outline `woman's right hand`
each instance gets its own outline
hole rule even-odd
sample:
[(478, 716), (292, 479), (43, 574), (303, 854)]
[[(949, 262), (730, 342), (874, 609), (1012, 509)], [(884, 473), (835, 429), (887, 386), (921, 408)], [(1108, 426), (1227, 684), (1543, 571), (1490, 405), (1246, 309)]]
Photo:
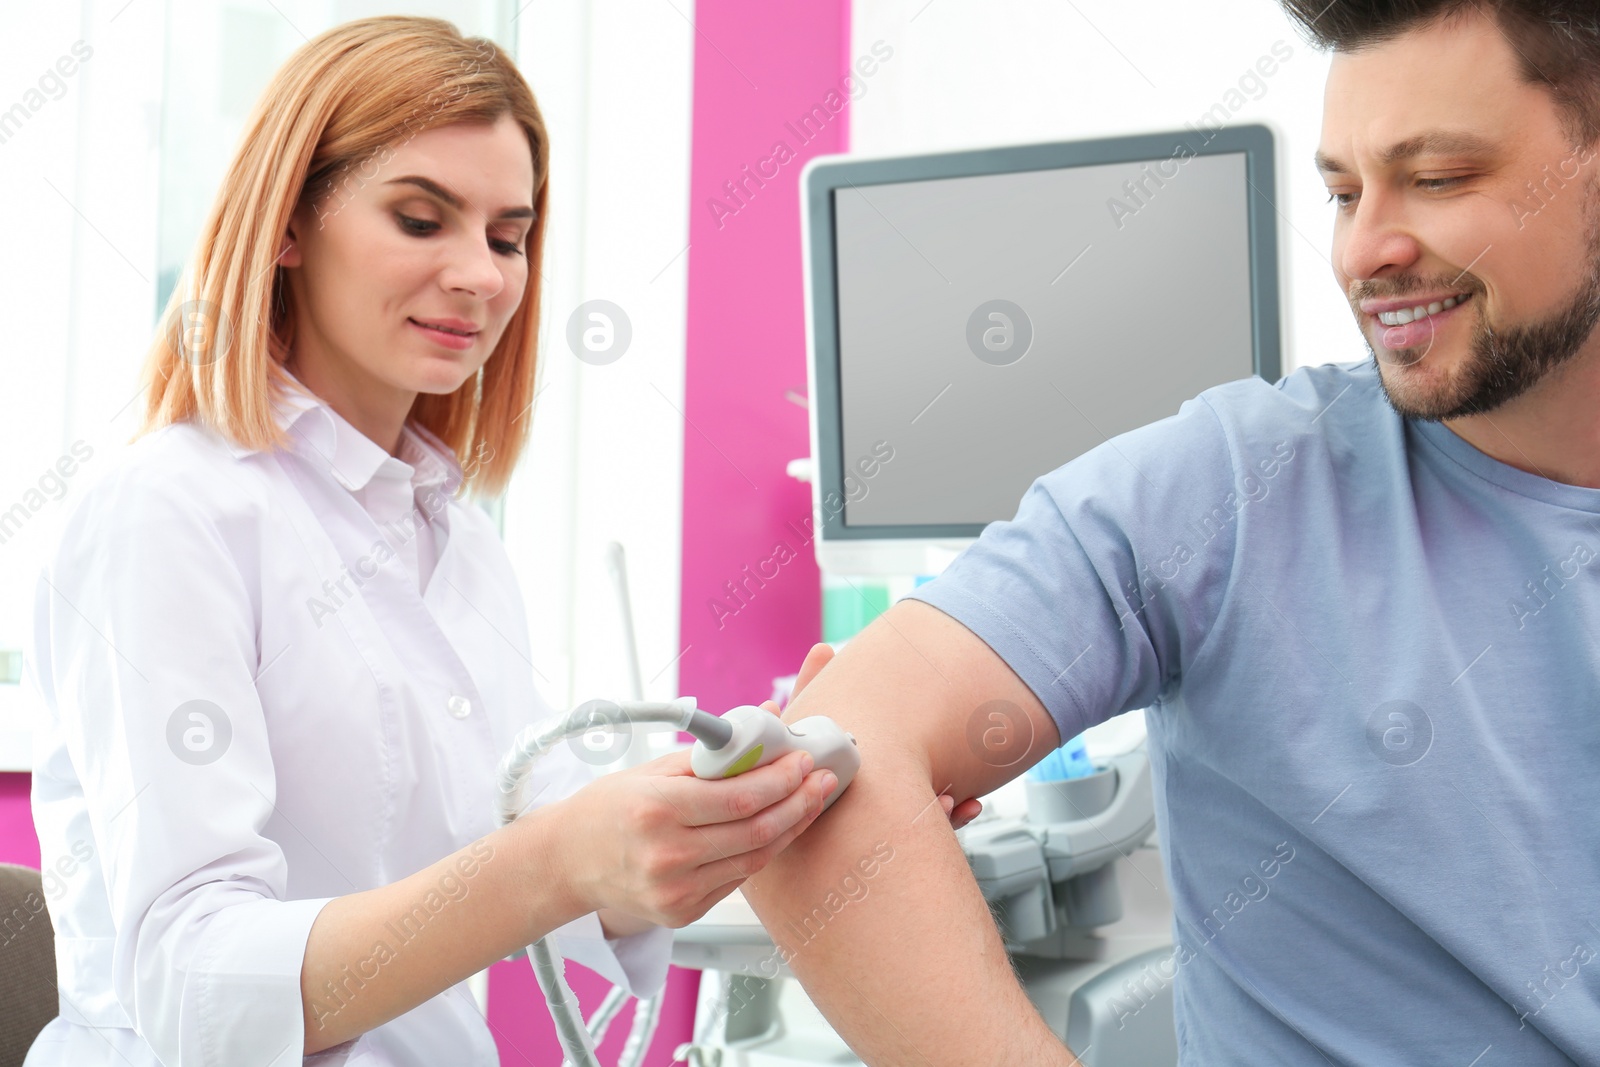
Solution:
[(836, 781), (831, 771), (811, 769), (811, 755), (794, 751), (768, 765), (725, 780), (702, 780), (692, 775), (687, 748), (637, 767), (605, 775), (548, 807), (569, 886), (586, 910), (615, 909), (663, 926), (679, 927), (692, 923), (785, 848), (813, 821)]

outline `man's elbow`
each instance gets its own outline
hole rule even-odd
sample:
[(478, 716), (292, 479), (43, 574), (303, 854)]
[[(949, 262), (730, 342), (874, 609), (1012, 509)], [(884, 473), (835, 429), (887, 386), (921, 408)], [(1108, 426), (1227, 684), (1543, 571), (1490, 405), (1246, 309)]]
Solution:
[(889, 776), (908, 788), (925, 783), (934, 797), (947, 792), (958, 802), (990, 792), (1014, 778), (1060, 744), (1059, 728), (1035, 694), (988, 645), (955, 619), (920, 601), (902, 601), (850, 642), (793, 701), (783, 716), (788, 723), (813, 715), (827, 715), (855, 737), (863, 761), (859, 776)]

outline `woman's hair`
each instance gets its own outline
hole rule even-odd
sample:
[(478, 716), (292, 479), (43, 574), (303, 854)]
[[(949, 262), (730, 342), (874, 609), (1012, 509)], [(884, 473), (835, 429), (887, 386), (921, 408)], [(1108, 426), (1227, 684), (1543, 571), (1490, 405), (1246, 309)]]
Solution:
[(1544, 85), (1554, 97), (1570, 146), (1575, 150), (1594, 144), (1600, 137), (1600, 5), (1594, 0), (1331, 0), (1279, 0), (1283, 8), (1313, 47), (1352, 54), (1440, 20), (1459, 21), (1476, 11), (1490, 15), (1518, 56), (1519, 71), (1524, 83)]
[(284, 366), (295, 338), (293, 295), (277, 262), (287, 226), (299, 203), (308, 202), (321, 219), (372, 179), (392, 150), (425, 130), (458, 123), (492, 124), (507, 113), (525, 130), (533, 160), (535, 217), (528, 238), (529, 283), (524, 298), (480, 372), (450, 395), (419, 393), (408, 417), (452, 447), (465, 472), (464, 484), (488, 496), (503, 493), (527, 437), (535, 380), (540, 298), (539, 273), (546, 221), (548, 150), (545, 127), (531, 90), (510, 58), (489, 39), (463, 36), (448, 20), (386, 15), (351, 21), (324, 32), (294, 53), (266, 87), (245, 128), (186, 269), (169, 299), (141, 375), (146, 397), (143, 423), (134, 438), (166, 424), (196, 418), (243, 447), (266, 450), (287, 444), (270, 408), (275, 391), (295, 388)]

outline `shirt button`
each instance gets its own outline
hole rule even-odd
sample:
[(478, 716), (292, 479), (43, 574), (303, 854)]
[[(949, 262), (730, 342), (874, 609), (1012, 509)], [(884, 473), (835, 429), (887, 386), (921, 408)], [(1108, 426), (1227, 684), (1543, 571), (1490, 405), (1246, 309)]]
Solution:
[(452, 716), (459, 719), (467, 717), (471, 711), (471, 705), (468, 699), (460, 695), (452, 695), (447, 702), (447, 709)]

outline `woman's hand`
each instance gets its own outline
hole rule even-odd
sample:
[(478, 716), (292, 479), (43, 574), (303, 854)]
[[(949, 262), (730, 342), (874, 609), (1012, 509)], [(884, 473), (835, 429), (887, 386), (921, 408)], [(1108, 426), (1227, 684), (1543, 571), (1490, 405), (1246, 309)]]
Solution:
[[(682, 926), (694, 921), (764, 866), (812, 822), (836, 782), (831, 772), (810, 770), (810, 754), (794, 752), (769, 765), (725, 781), (700, 781), (690, 771), (687, 751), (680, 751), (633, 769), (604, 776), (560, 803), (572, 809), (563, 821), (577, 834), (568, 838), (575, 859), (574, 888), (599, 913), (605, 937), (615, 938), (642, 931), (651, 925)], [(808, 650), (792, 692), (796, 697), (834, 656), (830, 644), (818, 643)], [(981, 801), (940, 795), (941, 807), (956, 829), (981, 812)], [(770, 699), (760, 705), (775, 715), (782, 710)]]
[[(628, 909), (604, 906), (598, 909), (603, 932), (607, 938), (617, 938), (644, 931), (657, 924)], [(793, 692), (796, 696), (820, 671), (832, 657), (833, 649), (825, 643), (818, 643), (808, 652), (797, 678)], [(781, 844), (785, 847), (816, 815), (808, 810), (797, 823), (788, 824), (785, 829), (793, 829), (794, 833), (787, 833)], [(718, 894), (707, 901), (705, 907), (687, 921), (692, 921), (743, 881), (743, 875), (730, 885), (724, 883)], [(759, 705), (776, 716), (782, 711), (774, 700), (766, 700)], [(778, 847), (770, 849), (770, 854), (759, 860), (762, 866), (782, 849)], [(832, 788), (831, 784), (821, 790), (825, 798)], [(754, 866), (749, 873), (760, 868)], [(783, 761), (775, 761), (774, 766)]]
[[(815, 817), (836, 781), (831, 771), (811, 770), (811, 756), (799, 751), (731, 779), (708, 781), (693, 776), (687, 750), (674, 752), (642, 766), (602, 776), (574, 794), (549, 806), (559, 822), (569, 886), (590, 910), (623, 912), (656, 925), (679, 927), (694, 921), (787, 846)], [(635, 925), (612, 921), (608, 936), (621, 936)]]
[[(810, 649), (797, 676), (792, 696), (797, 697), (810, 681), (830, 662), (834, 655), (834, 649), (828, 643), (818, 643)], [(941, 794), (938, 799), (945, 814), (949, 818), (954, 829), (960, 829), (982, 812), (982, 802), (976, 798), (968, 798), (958, 803), (953, 796)], [(781, 711), (774, 702), (769, 700), (760, 705), (778, 715)]]

